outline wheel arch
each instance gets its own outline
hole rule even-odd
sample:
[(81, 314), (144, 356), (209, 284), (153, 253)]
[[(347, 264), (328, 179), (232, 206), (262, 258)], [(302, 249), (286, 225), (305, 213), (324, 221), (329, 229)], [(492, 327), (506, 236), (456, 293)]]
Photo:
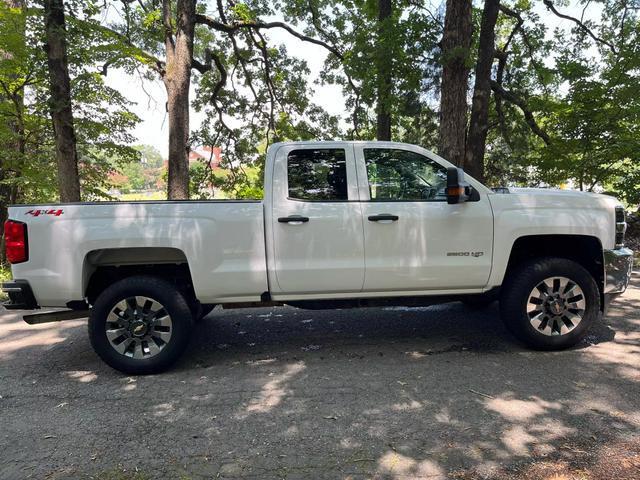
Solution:
[(508, 278), (509, 273), (516, 267), (525, 261), (540, 257), (559, 257), (575, 261), (587, 270), (594, 277), (602, 298), (604, 290), (604, 277), (603, 248), (599, 237), (585, 235), (561, 234), (523, 235), (516, 239), (512, 246), (503, 281)]
[(195, 298), (191, 273), (186, 255), (181, 249), (166, 247), (124, 247), (122, 248), (108, 248), (92, 250), (86, 254), (83, 262), (82, 283), (82, 289), (85, 297), (92, 305), (97, 296), (106, 288), (117, 281), (136, 275), (149, 275), (161, 278), (169, 282), (185, 293), (190, 300)]

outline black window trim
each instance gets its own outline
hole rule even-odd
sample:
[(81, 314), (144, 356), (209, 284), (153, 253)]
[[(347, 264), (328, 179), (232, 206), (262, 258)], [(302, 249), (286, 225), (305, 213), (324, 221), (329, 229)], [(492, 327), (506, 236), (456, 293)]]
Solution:
[[(446, 202), (446, 199), (439, 200), (401, 199), (389, 199), (380, 201), (360, 198), (356, 199), (338, 200), (313, 200), (293, 198), (288, 196), (289, 189), (288, 188), (288, 170), (284, 170), (287, 172), (286, 179), (287, 177), (287, 194), (286, 201), (305, 203), (371, 203), (375, 204), (388, 203), (441, 203)], [(393, 150), (399, 150), (418, 154), (445, 168), (445, 167), (429, 156), (419, 152), (399, 146), (390, 147), (374, 146), (367, 146), (363, 145), (359, 147), (362, 154), (362, 162), (364, 163), (365, 173), (367, 173), (366, 166), (366, 161), (364, 157), (364, 149)], [(345, 149), (345, 161), (348, 167), (348, 161), (347, 148), (339, 146), (325, 146), (319, 147), (312, 145), (303, 145), (288, 150), (286, 154), (288, 160), (288, 156), (292, 151), (299, 150), (340, 149)], [(356, 179), (358, 186), (358, 196), (360, 196), (358, 169), (358, 155), (356, 154), (358, 145), (354, 145), (353, 157)], [(464, 203), (477, 202), (481, 200), (481, 194), (479, 190), (471, 186), (477, 192), (476, 196), (470, 198)], [(347, 195), (349, 195), (349, 169), (346, 167), (347, 183)], [(369, 180), (367, 174), (366, 181), (366, 186), (369, 187)]]
[(289, 201), (299, 202), (306, 203), (354, 203), (361, 202), (361, 200), (350, 199), (342, 200), (314, 200), (302, 199), (292, 198), (287, 196), (286, 199)]
[(367, 200), (362, 201), (368, 203), (372, 203), (376, 204), (383, 203), (440, 203), (445, 202), (448, 200), (446, 199), (419, 200), (421, 199), (396, 199), (374, 200), (371, 199)]

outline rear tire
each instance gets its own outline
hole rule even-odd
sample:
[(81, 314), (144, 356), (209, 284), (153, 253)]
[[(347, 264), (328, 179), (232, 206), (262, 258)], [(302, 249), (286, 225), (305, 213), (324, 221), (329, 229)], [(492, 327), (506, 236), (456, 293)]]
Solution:
[(592, 275), (578, 263), (564, 258), (547, 257), (531, 260), (516, 267), (506, 278), (501, 290), (500, 308), (502, 320), (509, 331), (520, 341), (531, 348), (542, 350), (559, 350), (571, 347), (580, 341), (597, 318), (600, 310), (600, 297), (598, 288)]
[(203, 304), (197, 303), (196, 305), (191, 307), (192, 315), (194, 322), (198, 323), (201, 321), (212, 312), (216, 305), (214, 304)]
[(214, 304), (203, 304), (202, 307), (200, 314), (198, 318), (198, 321), (202, 320), (211, 313), (214, 309), (216, 305)]
[(184, 297), (177, 289), (167, 282), (156, 277), (146, 276), (134, 276), (116, 282), (103, 291), (96, 300), (90, 314), (88, 328), (90, 341), (95, 351), (105, 363), (115, 369), (128, 374), (149, 374), (162, 372), (174, 364), (187, 347), (192, 329), (193, 321), (192, 314)]

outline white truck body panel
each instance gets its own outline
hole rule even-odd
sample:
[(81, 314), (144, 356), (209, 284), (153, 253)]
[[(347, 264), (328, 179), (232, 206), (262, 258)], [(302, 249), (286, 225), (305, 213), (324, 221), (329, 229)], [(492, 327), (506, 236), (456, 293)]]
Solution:
[[(447, 168), (452, 164), (419, 147), (388, 142), (298, 142), (272, 145), (268, 151), (265, 169), (265, 201), (206, 201), (75, 204), (9, 207), (9, 218), (27, 223), (30, 260), (12, 266), (14, 279), (28, 279), (39, 305), (57, 307), (84, 298), (93, 267), (90, 260), (92, 252), (107, 249), (156, 248), (175, 249), (187, 261), (197, 299), (202, 303), (260, 301), (262, 293), (269, 292), (274, 300), (293, 300), (480, 293), (502, 284), (513, 243), (522, 236), (549, 234), (595, 236), (604, 250), (614, 247), (616, 200), (607, 196), (573, 192), (523, 190), (508, 194), (496, 194), (471, 178), (466, 179), (478, 191), (480, 200), (451, 205), (444, 201), (370, 201), (366, 167), (362, 153), (365, 148), (392, 148), (418, 153)], [(348, 201), (303, 201), (288, 199), (287, 156), (293, 149), (345, 149)], [(383, 213), (396, 214), (400, 220), (392, 223), (367, 221), (368, 216)], [(311, 221), (302, 224), (278, 223), (278, 218), (292, 215), (307, 216)], [(63, 215), (46, 215), (48, 209), (63, 209)]]
[(615, 207), (620, 204), (615, 198), (603, 195), (581, 192), (543, 189), (514, 189), (512, 194), (489, 194), (494, 216), (494, 235), (495, 241), (492, 273), (488, 283), (488, 288), (500, 285), (504, 277), (512, 246), (518, 238), (530, 235), (581, 235), (594, 237), (598, 239), (603, 249), (613, 249), (615, 241)]

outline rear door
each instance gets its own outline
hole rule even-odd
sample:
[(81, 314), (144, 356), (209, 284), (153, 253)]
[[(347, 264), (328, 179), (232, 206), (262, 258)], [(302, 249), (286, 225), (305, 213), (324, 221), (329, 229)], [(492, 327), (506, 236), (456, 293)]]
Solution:
[(391, 145), (385, 149), (373, 144), (356, 144), (355, 151), (360, 182), (365, 236), (365, 291), (408, 291), (474, 289), (486, 286), (491, 267), (493, 238), (493, 216), (486, 194), (482, 192), (479, 200), (450, 205), (446, 202), (446, 167), (419, 148), (406, 145)]
[(271, 285), (272, 292), (288, 294), (299, 294), (357, 292), (361, 291), (364, 279), (364, 237), (352, 143), (341, 143), (317, 145), (285, 145), (277, 152), (272, 174), (271, 227), (273, 238), (273, 265), (278, 285)]

